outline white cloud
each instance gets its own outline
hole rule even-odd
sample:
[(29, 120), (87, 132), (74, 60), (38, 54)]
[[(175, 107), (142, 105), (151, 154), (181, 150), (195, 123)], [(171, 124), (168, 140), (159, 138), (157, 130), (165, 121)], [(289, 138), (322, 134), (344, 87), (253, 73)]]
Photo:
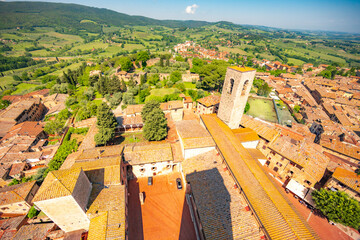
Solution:
[(194, 5), (187, 6), (185, 11), (186, 11), (187, 14), (195, 14), (196, 9), (199, 7), (197, 4), (192, 4)]

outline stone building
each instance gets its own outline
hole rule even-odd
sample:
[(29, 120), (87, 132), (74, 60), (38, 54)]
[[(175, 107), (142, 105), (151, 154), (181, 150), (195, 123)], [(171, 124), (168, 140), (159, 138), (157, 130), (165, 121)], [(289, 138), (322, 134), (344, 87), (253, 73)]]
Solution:
[(40, 120), (43, 116), (45, 112), (46, 108), (39, 98), (37, 99), (30, 99), (17, 102), (13, 103), (0, 113), (0, 124), (2, 127), (0, 131), (0, 137), (4, 136), (8, 130), (16, 124), (21, 123), (25, 121), (35, 121)]
[(215, 144), (213, 140), (210, 135), (203, 126), (201, 126), (199, 122), (195, 120), (185, 120), (183, 121), (176, 122), (176, 128), (180, 141), (182, 152), (184, 159), (188, 159), (197, 155), (205, 153), (215, 149)]
[(255, 75), (256, 70), (248, 67), (240, 67), (234, 66), (232, 67), (228, 67), (226, 74), (222, 93), (219, 108), (218, 117), (224, 122), (232, 129), (235, 129), (239, 127), (248, 97)]
[(33, 198), (39, 187), (36, 183), (36, 181), (31, 181), (33, 182), (28, 182), (16, 185), (11, 186), (7, 186), (0, 189), (0, 213), (2, 217), (18, 215), (23, 215), (27, 214), (32, 205), (31, 202)]
[(83, 229), (88, 231), (89, 227), (90, 221), (86, 214), (86, 208), (92, 188), (90, 181), (81, 168), (72, 168), (70, 169), (54, 171), (49, 172), (41, 187), (33, 200), (34, 204), (65, 232), (69, 232)]
[(341, 191), (346, 192), (349, 196), (354, 198), (358, 201), (360, 202), (360, 176), (358, 175), (353, 171), (349, 170), (339, 167), (337, 167), (332, 176), (327, 182), (325, 185), (326, 188), (337, 191)]
[(217, 113), (218, 111), (220, 100), (220, 96), (218, 95), (211, 95), (197, 100), (197, 113), (200, 114), (208, 114)]
[(180, 163), (174, 163), (171, 147), (169, 143), (154, 143), (152, 144), (129, 144), (125, 146), (124, 151), (124, 162), (123, 166), (127, 174), (130, 179), (135, 178), (147, 177), (151, 176), (167, 174), (179, 169)]

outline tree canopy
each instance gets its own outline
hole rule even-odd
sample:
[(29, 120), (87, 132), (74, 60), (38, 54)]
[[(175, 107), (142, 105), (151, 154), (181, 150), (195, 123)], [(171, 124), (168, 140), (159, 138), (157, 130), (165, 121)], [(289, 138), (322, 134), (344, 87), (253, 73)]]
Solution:
[(340, 191), (336, 191), (336, 192), (324, 189), (320, 189), (322, 190), (312, 192), (312, 197), (316, 205), (316, 208), (320, 210), (328, 219), (334, 222), (340, 223), (344, 225), (352, 227), (356, 229), (360, 228), (360, 207), (359, 203), (355, 199), (351, 198), (344, 192)]
[(154, 100), (149, 100), (145, 105), (141, 113), (144, 124), (144, 126), (143, 130), (145, 139), (149, 140), (150, 141), (159, 141), (167, 137), (167, 121), (163, 112), (160, 108), (160, 103)]
[(115, 133), (115, 129), (117, 125), (117, 123), (113, 113), (107, 104), (103, 102), (103, 103), (98, 106), (97, 111), (97, 124), (99, 131), (95, 136), (95, 141), (97, 145), (104, 145), (108, 142), (114, 137)]

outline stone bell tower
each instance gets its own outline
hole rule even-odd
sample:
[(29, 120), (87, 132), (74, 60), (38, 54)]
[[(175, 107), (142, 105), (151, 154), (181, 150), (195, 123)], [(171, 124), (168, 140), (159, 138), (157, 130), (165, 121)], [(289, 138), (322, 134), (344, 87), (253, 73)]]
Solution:
[(219, 109), (217, 116), (224, 122), (232, 129), (240, 128), (239, 127), (241, 120), (247, 101), (248, 97), (255, 75), (256, 70), (252, 68), (241, 66), (234, 66), (226, 68), (227, 70), (224, 83), (220, 102)]

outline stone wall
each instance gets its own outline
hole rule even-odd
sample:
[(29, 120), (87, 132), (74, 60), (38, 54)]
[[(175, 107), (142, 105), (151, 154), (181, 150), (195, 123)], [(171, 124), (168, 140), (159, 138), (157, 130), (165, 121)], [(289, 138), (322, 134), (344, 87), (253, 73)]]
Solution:
[[(231, 129), (235, 129), (239, 127), (244, 110), (256, 71), (241, 72), (231, 68), (228, 68), (226, 74), (221, 97), (218, 115), (218, 117), (228, 125)], [(233, 87), (231, 87), (231, 81), (233, 78)]]
[(82, 229), (87, 230), (89, 229), (90, 220), (89, 219), (83, 210), (74, 198), (74, 197), (70, 195), (68, 196), (36, 202), (35, 201), (35, 205), (39, 208), (56, 224), (65, 232), (69, 232)]

